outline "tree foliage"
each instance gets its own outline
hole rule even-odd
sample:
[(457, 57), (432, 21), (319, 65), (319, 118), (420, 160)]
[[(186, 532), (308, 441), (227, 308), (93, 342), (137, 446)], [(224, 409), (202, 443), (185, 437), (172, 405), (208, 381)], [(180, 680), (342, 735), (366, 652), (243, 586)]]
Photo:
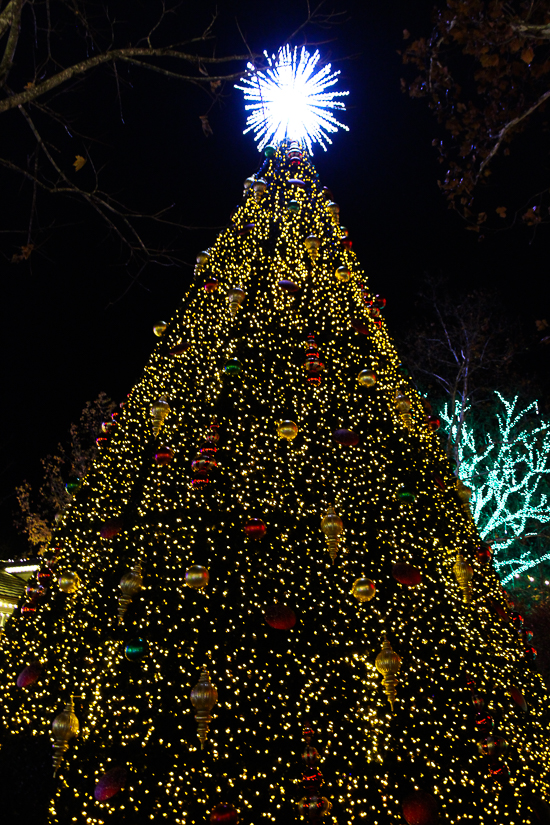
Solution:
[[(547, 0), (490, 0), (447, 0), (443, 8), (435, 7), (433, 31), (427, 36), (414, 39), (403, 52), (403, 61), (416, 69), (418, 75), (409, 83), (401, 82), (412, 97), (426, 99), (444, 133), (433, 140), (446, 173), (439, 185), (452, 209), (456, 209), (466, 221), (469, 229), (479, 232), (488, 227), (500, 228), (519, 219), (531, 226), (550, 219), (548, 207), (548, 170), (544, 171), (538, 162), (529, 192), (520, 178), (513, 183), (513, 167), (498, 165), (498, 159), (509, 154), (520, 133), (529, 131), (528, 153), (532, 153), (541, 126), (546, 127), (547, 103), (550, 96), (550, 8)], [(491, 174), (506, 171), (506, 195), (502, 195)], [(491, 180), (491, 197), (482, 196), (481, 185)], [(546, 140), (542, 150), (547, 158)], [(496, 191), (501, 201), (492, 199)]]
[(102, 423), (109, 418), (117, 405), (102, 391), (93, 402), (87, 402), (77, 423), (71, 424), (68, 444), (59, 444), (56, 451), (42, 459), (42, 481), (36, 489), (26, 480), (16, 490), (19, 511), (15, 518), (16, 527), (28, 537), (30, 544), (35, 548), (44, 548), (50, 540), (56, 519), (61, 515), (71, 500), (71, 496), (66, 487), (66, 483), (69, 478), (79, 479), (86, 475), (97, 454), (96, 438), (100, 435)]

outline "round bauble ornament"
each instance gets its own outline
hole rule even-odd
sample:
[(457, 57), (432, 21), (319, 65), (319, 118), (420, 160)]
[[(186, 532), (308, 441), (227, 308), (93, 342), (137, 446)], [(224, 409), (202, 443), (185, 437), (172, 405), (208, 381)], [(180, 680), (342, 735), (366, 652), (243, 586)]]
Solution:
[(206, 567), (199, 565), (193, 565), (187, 569), (185, 575), (185, 581), (186, 585), (194, 589), (198, 589), (199, 590), (207, 586), (209, 582), (209, 572)]
[(94, 791), (94, 796), (97, 801), (104, 802), (115, 796), (119, 791), (123, 789), (126, 784), (127, 778), (127, 770), (122, 767), (114, 767), (105, 773), (97, 782)]
[(218, 280), (213, 276), (209, 276), (205, 281), (204, 285), (204, 289), (206, 293), (210, 294), (218, 290), (219, 286)]
[(300, 286), (290, 280), (284, 279), (278, 280), (278, 285), (282, 290), (287, 292), (290, 294), (295, 294), (300, 290)]
[(186, 341), (180, 341), (177, 345), (170, 349), (170, 354), (173, 356), (177, 356), (181, 355), (187, 351), (191, 346), (190, 342)]
[(109, 443), (109, 439), (104, 435), (103, 435), (96, 438), (96, 444), (99, 450), (102, 450), (106, 449)]
[(100, 530), (100, 536), (103, 538), (108, 539), (112, 538), (122, 531), (124, 526), (123, 518), (119, 517), (115, 517), (105, 521), (102, 526)]
[(526, 647), (524, 650), (524, 655), (526, 660), (531, 663), (535, 661), (537, 657), (537, 650), (533, 647)]
[(490, 735), (478, 743), (478, 751), (484, 756), (495, 758), (502, 756), (508, 748), (508, 743), (504, 738), (494, 735)]
[(317, 792), (321, 784), (323, 784), (324, 778), (322, 773), (318, 767), (312, 767), (305, 767), (302, 776), (302, 784), (307, 793), (310, 794)]
[(216, 805), (212, 811), (209, 818), (210, 825), (238, 825), (239, 821), (239, 814), (236, 808), (232, 805), (228, 803), (221, 803)]
[(474, 724), (476, 728), (477, 732), (483, 736), (488, 736), (492, 730), (494, 726), (494, 720), (492, 716), (485, 712), (477, 713), (474, 718)]
[(166, 466), (172, 461), (174, 457), (174, 453), (172, 449), (162, 444), (157, 450), (155, 454), (155, 462), (161, 466)]
[(43, 666), (38, 660), (30, 664), (20, 672), (17, 678), (17, 687), (22, 688), (29, 687), (38, 681), (43, 671)]
[(134, 662), (142, 661), (148, 653), (148, 642), (145, 640), (140, 638), (131, 641), (127, 643), (124, 649), (124, 654), (127, 660)]
[(482, 695), (477, 693), (472, 693), (472, 703), (477, 712), (481, 712), (485, 706), (485, 699)]
[(365, 369), (360, 372), (357, 377), (357, 381), (361, 386), (369, 388), (375, 385), (377, 380), (376, 374), (371, 370)]
[(258, 179), (252, 184), (252, 188), (254, 192), (257, 199), (261, 199), (267, 188), (267, 182), (263, 179)]
[(256, 540), (261, 539), (266, 535), (267, 529), (265, 524), (260, 518), (249, 518), (243, 528), (246, 536), (250, 539)]
[(240, 373), (242, 369), (242, 364), (238, 358), (232, 358), (227, 361), (224, 367), (224, 372), (229, 375), (236, 375)]
[(332, 216), (335, 221), (337, 220), (340, 212), (340, 208), (338, 204), (333, 201), (329, 201), (327, 204), (327, 208), (329, 212)]
[(38, 581), (42, 587), (47, 587), (51, 583), (52, 575), (52, 570), (47, 567), (41, 569), (38, 573), (37, 578)]
[(304, 751), (301, 756), (303, 763), (309, 766), (313, 766), (317, 761), (319, 757), (319, 753), (314, 747), (307, 745)]
[(353, 318), (350, 322), (352, 329), (353, 329), (360, 334), (367, 336), (371, 333), (368, 327), (362, 320)]
[(347, 447), (355, 446), (359, 443), (360, 439), (359, 435), (350, 430), (346, 429), (339, 429), (334, 431), (332, 435), (333, 440), (337, 443)]
[[(81, 488), (82, 484), (82, 480), (77, 477), (72, 477), (68, 479), (68, 480), (65, 486), (66, 491), (71, 495), (73, 495)], [(108, 422), (108, 423), (112, 425), (112, 422)]]
[(402, 503), (407, 504), (411, 504), (411, 505), (415, 502), (416, 498), (416, 494), (410, 490), (406, 489), (399, 489), (396, 494), (397, 499)]
[(287, 203), (287, 210), (292, 213), (296, 213), (299, 211), (300, 205), (298, 201), (293, 199)]
[(80, 586), (81, 581), (77, 573), (69, 571), (66, 571), (59, 576), (57, 581), (60, 590), (65, 593), (71, 594), (77, 591)]
[(318, 250), (321, 244), (320, 240), (317, 236), (311, 235), (304, 240), (304, 244), (307, 250), (314, 252)]
[(520, 689), (515, 686), (511, 686), (509, 690), (510, 696), (517, 706), (523, 711), (527, 711), (528, 706), (525, 698), (523, 694)]
[(245, 192), (246, 192), (250, 189), (251, 191), (251, 188), (255, 181), (255, 177), (247, 177), (244, 182), (243, 187)]
[(269, 144), (264, 147), (264, 154), (266, 158), (270, 158), (274, 156), (276, 152), (276, 147), (270, 144)]
[(486, 565), (491, 561), (492, 553), (492, 549), (489, 544), (484, 543), (475, 548), (475, 553), (476, 561), (482, 566)]
[(197, 266), (202, 267), (206, 265), (210, 259), (210, 253), (207, 251), (202, 251), (197, 254), (196, 258)]
[(376, 587), (374, 582), (368, 578), (359, 578), (354, 583), (352, 587), (352, 595), (356, 598), (358, 602), (362, 603), (370, 601), (375, 595), (376, 591)]
[(288, 181), (289, 184), (298, 188), (302, 189), (306, 189), (307, 185), (305, 181), (301, 179), (297, 178), (290, 178)]
[(264, 613), (264, 618), (267, 624), (272, 628), (280, 630), (290, 630), (296, 623), (296, 616), (294, 612), (291, 608), (281, 604), (275, 604), (268, 607)]
[(240, 236), (245, 236), (251, 234), (252, 232), (255, 228), (255, 223), (246, 223), (241, 227), (237, 229), (237, 234)]
[(288, 420), (277, 422), (277, 431), (278, 437), (287, 440), (292, 441), (297, 436), (298, 432), (298, 426), (295, 422)]
[(299, 801), (298, 806), (299, 812), (303, 815), (309, 817), (312, 822), (314, 822), (325, 815), (331, 809), (332, 805), (328, 799), (324, 797), (314, 795), (304, 797)]
[(406, 562), (397, 562), (392, 565), (392, 575), (396, 581), (406, 586), (411, 587), (419, 585), (422, 581), (422, 573), (414, 566)]
[(27, 596), (30, 601), (35, 604), (47, 593), (44, 587), (40, 585), (36, 586), (27, 586), (25, 590)]
[(156, 321), (153, 326), (153, 331), (155, 336), (159, 337), (163, 336), (167, 328), (168, 324), (163, 321)]
[(407, 825), (435, 825), (438, 821), (438, 808), (436, 800), (432, 795), (422, 791), (416, 791), (408, 796), (402, 803), (402, 811)]
[(520, 613), (516, 611), (512, 611), (510, 614), (510, 618), (512, 623), (516, 630), (520, 631), (523, 627), (524, 623), (524, 618)]
[(521, 639), (525, 645), (529, 645), (533, 638), (533, 632), (531, 629), (523, 628), (519, 634)]
[(21, 614), (24, 615), (28, 617), (36, 612), (36, 605), (32, 603), (26, 603), (28, 604), (24, 604), (21, 608)]
[(348, 282), (352, 276), (351, 272), (347, 266), (342, 265), (337, 268), (335, 272), (335, 275), (338, 280), (344, 283)]
[(110, 435), (116, 428), (116, 424), (113, 420), (110, 420), (102, 422), (101, 427), (102, 432), (106, 435)]

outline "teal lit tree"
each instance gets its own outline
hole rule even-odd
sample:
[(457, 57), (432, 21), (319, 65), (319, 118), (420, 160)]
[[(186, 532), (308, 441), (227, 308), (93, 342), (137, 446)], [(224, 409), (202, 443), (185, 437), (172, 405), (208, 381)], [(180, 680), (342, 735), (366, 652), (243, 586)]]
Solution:
[(517, 397), (509, 401), (496, 391), (497, 405), (493, 415), (472, 415), (472, 409), (466, 411), (459, 438), (458, 434), (457, 415), (452, 416), (448, 404), (442, 409), (441, 418), (456, 446), (459, 476), (462, 482), (472, 489), (471, 509), (477, 527), (482, 538), (492, 545), (494, 566), (504, 586), (513, 584), (514, 579), (540, 565), (550, 566), (550, 533), (546, 532), (550, 519), (550, 423), (541, 420), (536, 402), (523, 407)]
[(337, 77), (305, 51), (283, 51), (245, 85), (253, 107), (250, 121), (266, 156), (256, 174), (245, 181), (242, 203), (209, 248), (198, 254), (194, 283), (170, 322), (156, 325), (159, 341), (96, 461), (57, 527), (49, 556), (0, 642), (0, 777), (3, 812), (24, 811), (26, 820), (53, 825), (134, 825), (160, 821), (176, 825), (283, 825), (301, 820), (315, 825), (475, 823), (481, 825), (534, 825), (550, 812), (550, 744), (547, 694), (532, 665), (537, 654), (519, 617), (510, 612), (495, 571), (480, 554), (481, 541), (462, 491), (396, 351), (383, 317), (384, 299), (371, 292), (336, 203), (317, 177), (308, 140), (327, 143), (341, 102), (331, 90)]

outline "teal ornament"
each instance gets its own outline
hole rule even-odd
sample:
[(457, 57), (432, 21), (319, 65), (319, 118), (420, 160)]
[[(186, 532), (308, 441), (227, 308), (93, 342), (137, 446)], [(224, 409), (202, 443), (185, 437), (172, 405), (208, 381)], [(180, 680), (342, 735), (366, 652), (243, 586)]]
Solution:
[(406, 489), (402, 489), (397, 492), (397, 497), (401, 503), (413, 504), (416, 498), (416, 494)]
[(291, 212), (296, 214), (299, 210), (300, 206), (298, 201), (294, 200), (290, 200), (287, 205), (287, 209)]
[(65, 486), (66, 491), (69, 495), (73, 495), (82, 487), (82, 482), (80, 478), (76, 477), (70, 477)]
[(231, 375), (235, 375), (241, 373), (242, 365), (238, 358), (234, 358), (228, 360), (225, 365), (224, 368), (225, 373)]
[(276, 152), (276, 147), (272, 145), (266, 145), (264, 149), (264, 154), (266, 158), (270, 158), (274, 156)]
[(126, 659), (132, 662), (139, 662), (148, 654), (148, 642), (143, 639), (136, 639), (131, 641), (125, 646), (124, 653)]

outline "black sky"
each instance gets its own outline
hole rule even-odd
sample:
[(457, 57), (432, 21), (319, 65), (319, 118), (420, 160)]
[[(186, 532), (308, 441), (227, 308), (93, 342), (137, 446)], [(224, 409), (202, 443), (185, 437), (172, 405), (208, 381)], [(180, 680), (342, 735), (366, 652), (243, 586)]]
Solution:
[[(250, 136), (241, 136), (245, 118), (241, 92), (228, 90), (224, 102), (209, 113), (214, 136), (203, 137), (199, 117), (211, 105), (201, 91), (136, 70), (122, 89), (120, 104), (112, 75), (105, 70), (86, 80), (67, 99), (78, 120), (105, 140), (91, 149), (105, 165), (105, 186), (117, 191), (120, 198), (148, 212), (175, 203), (174, 213), (193, 229), (179, 237), (178, 245), (186, 264), (180, 268), (150, 267), (132, 288), (115, 244), (99, 221), (88, 210), (43, 203), (40, 219), (45, 227), (55, 215), (65, 227), (43, 233), (41, 246), (26, 263), (15, 265), (8, 261), (14, 250), (0, 235), (2, 288), (3, 376), (0, 502), (1, 550), (14, 541), (10, 523), (14, 487), (24, 478), (36, 479), (40, 458), (56, 447), (85, 403), (103, 390), (120, 402), (139, 378), (153, 345), (152, 322), (173, 315), (189, 283), (196, 252), (211, 243), (240, 197), (243, 180), (258, 168), (260, 157)], [(373, 290), (388, 298), (386, 315), (395, 334), (406, 324), (417, 283), (425, 271), (446, 271), (456, 284), (497, 287), (509, 307), (531, 307), (535, 317), (548, 317), (547, 230), (540, 232), (533, 241), (526, 231), (499, 234), (480, 243), (447, 208), (435, 182), (441, 173), (431, 143), (436, 127), (424, 101), (411, 101), (400, 92), (402, 30), (424, 35), (429, 31), (432, 2), (346, 3), (342, 0), (332, 7), (348, 12), (343, 24), (328, 31), (310, 32), (311, 38), (331, 40), (323, 48), (342, 72), (342, 86), (350, 90), (345, 118), (351, 132), (339, 132), (328, 152), (315, 152), (315, 162), (321, 179), (333, 192)], [(219, 53), (244, 50), (235, 18), (253, 50), (274, 50), (303, 19), (305, 5), (297, 0), (280, 0), (276, 3), (222, 2), (216, 27)], [(29, 207), (29, 190), (2, 172), (1, 228), (13, 227)], [(192, 10), (189, 25), (198, 31), (210, 14), (208, 0)], [(16, 112), (2, 120), (2, 129), (18, 130)], [(81, 145), (77, 137), (65, 160), (69, 168)], [(134, 3), (136, 27), (141, 13)]]

